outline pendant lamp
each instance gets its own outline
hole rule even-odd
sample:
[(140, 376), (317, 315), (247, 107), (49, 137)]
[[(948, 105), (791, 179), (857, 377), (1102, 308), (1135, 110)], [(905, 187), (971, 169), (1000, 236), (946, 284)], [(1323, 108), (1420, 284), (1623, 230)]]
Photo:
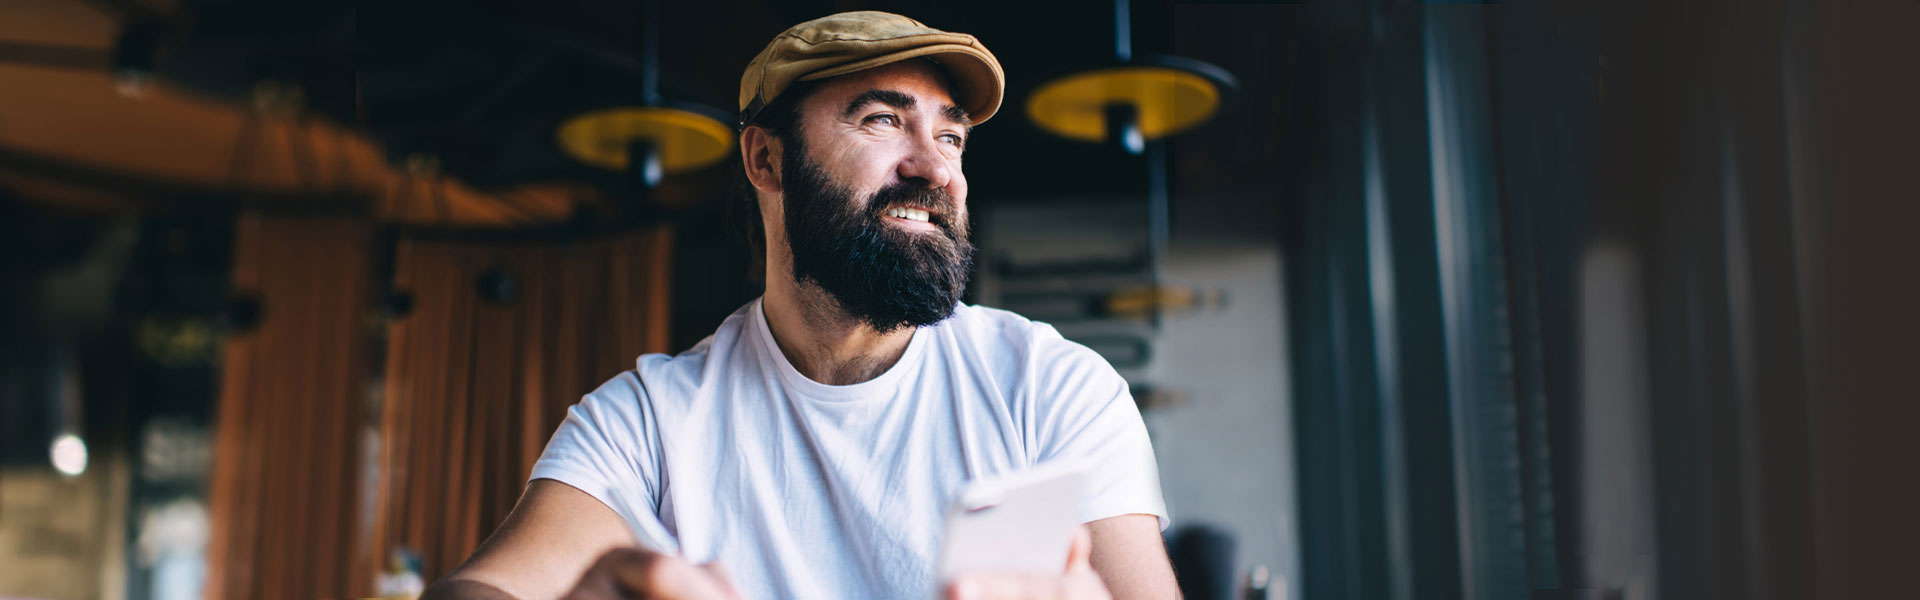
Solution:
[(700, 169), (722, 161), (732, 148), (734, 136), (725, 111), (702, 105), (665, 99), (659, 93), (659, 0), (647, 0), (644, 4), (641, 105), (594, 110), (568, 119), (556, 130), (556, 144), (565, 154), (581, 163), (626, 174), (630, 180), (647, 190), (657, 187), (666, 176)]
[(1115, 64), (1079, 72), (1044, 83), (1027, 99), (1026, 108), (1029, 118), (1045, 130), (1060, 137), (1089, 142), (1111, 144), (1133, 155), (1144, 154), (1146, 141), (1162, 139), (1204, 123), (1217, 112), (1225, 93), (1238, 86), (1236, 80), (1225, 70), (1202, 61), (1174, 56), (1137, 56), (1132, 52), (1129, 0), (1115, 0)]
[(1218, 290), (1204, 290), (1164, 283), (1163, 268), (1169, 236), (1169, 198), (1165, 150), (1158, 141), (1200, 125), (1216, 114), (1226, 94), (1238, 86), (1234, 77), (1225, 70), (1202, 61), (1174, 56), (1136, 56), (1132, 51), (1129, 0), (1114, 1), (1115, 64), (1063, 76), (1041, 85), (1026, 101), (1027, 116), (1041, 128), (1059, 137), (1106, 145), (1132, 156), (1144, 155), (1147, 171), (1147, 231), (1148, 284), (1116, 291), (1105, 300), (1107, 314), (1130, 317), (1145, 317), (1157, 328), (1164, 313), (1224, 304), (1225, 295)]

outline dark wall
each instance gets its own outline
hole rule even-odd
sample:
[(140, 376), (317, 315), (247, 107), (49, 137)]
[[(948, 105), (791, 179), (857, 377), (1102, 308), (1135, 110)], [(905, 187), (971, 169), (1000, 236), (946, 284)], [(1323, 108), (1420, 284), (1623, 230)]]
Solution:
[(1811, 434), (1818, 596), (1824, 598), (1890, 597), (1912, 593), (1912, 546), (1920, 537), (1920, 478), (1912, 477), (1913, 457), (1920, 456), (1920, 437), (1912, 434), (1920, 415), (1913, 379), (1914, 366), (1920, 363), (1920, 318), (1913, 314), (1920, 301), (1913, 260), (1920, 252), (1914, 229), (1920, 218), (1914, 182), (1920, 136), (1920, 79), (1912, 76), (1915, 57), (1920, 57), (1920, 38), (1912, 34), (1920, 18), (1920, 3), (1877, 2), (1849, 8), (1811, 2), (1794, 10), (1789, 30), (1804, 46), (1791, 74), (1790, 101), (1806, 120), (1793, 126), (1794, 144), (1807, 152), (1804, 160), (1795, 160), (1796, 195), (1805, 190), (1807, 201), (1795, 204), (1808, 227), (1795, 230), (1807, 252), (1799, 256), (1810, 280), (1805, 285), (1810, 331), (1804, 353), (1810, 364), (1811, 410), (1805, 415)]
[(1304, 567), (1309, 595), (1374, 598), (1854, 598), (1911, 593), (1898, 574), (1916, 532), (1910, 457), (1919, 455), (1905, 375), (1915, 361), (1914, 207), (1906, 177), (1914, 161), (1916, 86), (1902, 71), (1920, 51), (1909, 34), (1920, 5), (1890, 1), (1840, 8), (1790, 0), (1764, 3), (1419, 5), (1389, 2), (1297, 7), (1305, 27), (1275, 31), (1300, 36), (1300, 114), (1290, 120), (1283, 190), (1299, 424)]

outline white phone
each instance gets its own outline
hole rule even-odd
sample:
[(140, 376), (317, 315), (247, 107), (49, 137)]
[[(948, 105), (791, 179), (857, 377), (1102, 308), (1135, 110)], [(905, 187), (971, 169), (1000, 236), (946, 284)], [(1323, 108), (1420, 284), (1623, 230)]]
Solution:
[(971, 481), (948, 508), (938, 570), (939, 584), (942, 588), (957, 576), (990, 572), (1033, 572), (1056, 573), (1063, 571), (1079, 520), (1078, 513), (1084, 490), (1084, 470), (1075, 464), (1049, 463), (1015, 473)]

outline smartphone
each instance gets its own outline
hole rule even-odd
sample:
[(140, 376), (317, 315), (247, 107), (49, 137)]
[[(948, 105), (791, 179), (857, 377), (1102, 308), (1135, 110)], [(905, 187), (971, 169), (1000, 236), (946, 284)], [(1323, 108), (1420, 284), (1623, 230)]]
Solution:
[(994, 572), (1030, 572), (1057, 573), (1063, 571), (1079, 520), (1078, 513), (1084, 492), (1084, 468), (1066, 463), (1052, 463), (1009, 474), (969, 482), (951, 504), (946, 515), (938, 571), (941, 588), (960, 575)]

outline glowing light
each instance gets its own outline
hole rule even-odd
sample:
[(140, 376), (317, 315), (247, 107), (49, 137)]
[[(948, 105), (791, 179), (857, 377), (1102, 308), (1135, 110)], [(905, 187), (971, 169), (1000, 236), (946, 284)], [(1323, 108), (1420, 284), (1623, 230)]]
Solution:
[(83, 440), (72, 434), (64, 434), (56, 438), (51, 447), (51, 457), (54, 467), (63, 474), (70, 476), (76, 476), (84, 472), (88, 462), (88, 453), (87, 448)]

